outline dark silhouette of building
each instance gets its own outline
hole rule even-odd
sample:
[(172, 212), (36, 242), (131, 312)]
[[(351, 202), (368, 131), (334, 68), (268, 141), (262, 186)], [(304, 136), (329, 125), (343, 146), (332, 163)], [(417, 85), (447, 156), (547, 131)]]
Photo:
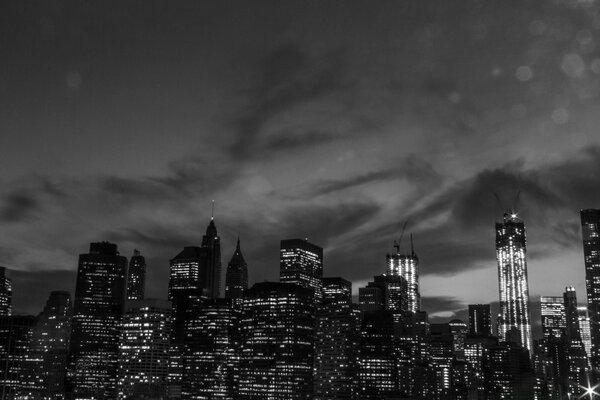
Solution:
[(360, 399), (381, 399), (397, 397), (401, 396), (398, 345), (398, 340), (395, 334), (394, 313), (388, 310), (364, 312), (361, 325), (359, 360)]
[(420, 310), (420, 304), (421, 300), (419, 286), (419, 260), (414, 251), (413, 240), (411, 234), (411, 247), (410, 252), (405, 253), (400, 250), (400, 243), (396, 242), (394, 244), (394, 253), (386, 255), (387, 263), (387, 267), (386, 276), (398, 276), (403, 278), (407, 283), (407, 288), (408, 310), (414, 313)]
[[(485, 359), (484, 358), (483, 368), (485, 379), (487, 400), (530, 400), (534, 399), (534, 392), (535, 380), (529, 354), (526, 348), (510, 342), (505, 342), (488, 348)], [(519, 335), (517, 331), (516, 335), (517, 339)], [(508, 332), (506, 336), (511, 336)]]
[(133, 255), (130, 260), (127, 278), (127, 300), (140, 300), (144, 299), (145, 293), (146, 267), (146, 263), (145, 259), (141, 254), (139, 250), (135, 249)]
[(360, 315), (358, 308), (352, 304), (352, 283), (342, 278), (334, 277), (332, 278), (323, 278), (323, 300), (317, 311), (316, 322), (314, 396), (314, 400), (337, 399), (358, 399), (358, 358)]
[(529, 306), (529, 297), (526, 255), (526, 238), (524, 222), (512, 210), (504, 214), (502, 221), (496, 222), (496, 251), (498, 267), (500, 311), (498, 323), (498, 331), (500, 339), (506, 342), (508, 331), (512, 329), (518, 330), (521, 342), (529, 352), (532, 348), (532, 342)]
[(564, 338), (567, 358), (567, 368), (565, 388), (568, 393), (577, 393), (580, 387), (586, 387), (589, 373), (587, 356), (581, 336), (577, 306), (577, 299), (575, 289), (567, 286), (563, 295), (564, 300), (565, 320), (566, 321)]
[(205, 295), (210, 298), (217, 298), (220, 296), (221, 278), (221, 260), (220, 237), (218, 236), (216, 227), (214, 222), (214, 218), (211, 217), (211, 220), (202, 239), (201, 247), (202, 249), (202, 260), (200, 272), (200, 277), (201, 281), (205, 282), (206, 291)]
[(183, 391), (184, 398), (191, 399), (227, 399), (231, 400), (236, 398), (239, 367), (239, 325), (240, 311), (238, 307), (234, 307), (231, 299), (200, 299), (186, 322), (185, 333)]
[(226, 276), (225, 297), (232, 300), (234, 304), (240, 304), (243, 299), (244, 292), (248, 287), (248, 268), (240, 248), (240, 241), (238, 237), (235, 251), (230, 260), (227, 267)]
[(69, 292), (61, 291), (52, 291), (42, 312), (37, 318), (37, 322), (32, 330), (32, 334), (26, 360), (25, 375), (21, 380), (27, 383), (26, 393), (22, 393), (22, 398), (41, 399), (51, 399), (60, 400), (64, 399), (68, 350), (71, 331), (71, 322), (72, 304)]
[(170, 261), (170, 273), (168, 299), (173, 302), (173, 306), (175, 310), (174, 321), (174, 338), (179, 342), (183, 341), (186, 313), (190, 311), (189, 300), (196, 297), (209, 298), (215, 298), (219, 296), (221, 265), (220, 241), (213, 218), (210, 222), (203, 237), (201, 246), (187, 246)]
[(315, 324), (314, 289), (288, 283), (264, 282), (256, 284), (246, 292), (242, 305), (241, 336), (241, 352), (238, 397), (241, 400), (267, 399), (278, 400), (312, 400), (313, 390), (313, 357)]
[(587, 209), (580, 212), (581, 217), (582, 233), (586, 283), (587, 301), (590, 320), (590, 327), (592, 347), (591, 362), (594, 370), (600, 370), (600, 209)]
[(108, 242), (90, 243), (89, 253), (79, 256), (69, 357), (69, 390), (74, 398), (83, 399), (114, 399), (116, 395), (116, 383), (118, 364), (118, 350), (122, 312), (126, 294), (126, 277), (127, 261), (125, 257), (120, 256), (116, 245)]
[(29, 393), (29, 382), (23, 378), (27, 376), (27, 354), (36, 320), (34, 316), (12, 315), (8, 316), (0, 316), (0, 400), (11, 400), (16, 399), (23, 394)]
[(124, 309), (123, 325), (119, 349), (118, 399), (133, 399), (140, 398), (167, 399), (170, 337), (172, 327), (171, 323), (172, 307), (171, 302), (165, 300), (151, 299), (126, 301)]
[(486, 336), (492, 336), (491, 309), (489, 304), (472, 304), (468, 306), (469, 320), (469, 335)]
[(7, 275), (7, 269), (4, 267), (0, 267), (0, 316), (4, 316), (11, 315), (12, 311), (12, 283), (11, 279)]
[(385, 274), (387, 275), (383, 275), (375, 276), (373, 281), (368, 283), (366, 287), (359, 289), (359, 301), (362, 311), (372, 311), (385, 309), (399, 313), (410, 311), (411, 304), (409, 298), (410, 290), (406, 281), (402, 276)]
[(323, 260), (323, 249), (320, 247), (302, 239), (281, 240), (280, 253), (280, 281), (284, 283), (292, 283), (303, 287), (313, 289), (317, 305), (320, 301), (322, 294)]

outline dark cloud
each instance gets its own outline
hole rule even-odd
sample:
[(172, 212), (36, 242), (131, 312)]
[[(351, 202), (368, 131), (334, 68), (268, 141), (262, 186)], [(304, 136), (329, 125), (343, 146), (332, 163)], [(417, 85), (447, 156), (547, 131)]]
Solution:
[(310, 197), (330, 194), (347, 189), (370, 183), (399, 179), (405, 179), (422, 189), (427, 189), (431, 190), (442, 181), (441, 175), (436, 172), (432, 165), (426, 162), (414, 155), (410, 155), (398, 163), (391, 163), (393, 167), (370, 172), (356, 176), (351, 176), (342, 180), (329, 180), (318, 182), (312, 185), (305, 196)]
[(34, 212), (39, 208), (39, 203), (33, 195), (27, 192), (19, 190), (19, 191), (9, 193), (5, 195), (0, 206), (0, 220), (9, 223), (21, 222), (30, 218)]
[(308, 148), (331, 142), (337, 138), (331, 133), (313, 130), (304, 133), (288, 132), (282, 132), (266, 141), (265, 146), (264, 145), (266, 151), (291, 151), (304, 148)]
[(235, 134), (234, 143), (230, 146), (231, 155), (236, 158), (252, 156), (254, 150), (261, 143), (260, 132), (269, 121), (279, 114), (296, 106), (332, 93), (341, 88), (343, 84), (343, 58), (341, 52), (332, 52), (318, 57), (307, 53), (300, 45), (293, 43), (287, 43), (278, 47), (263, 60), (261, 82), (247, 93), (249, 106), (241, 115), (237, 117), (234, 124)]

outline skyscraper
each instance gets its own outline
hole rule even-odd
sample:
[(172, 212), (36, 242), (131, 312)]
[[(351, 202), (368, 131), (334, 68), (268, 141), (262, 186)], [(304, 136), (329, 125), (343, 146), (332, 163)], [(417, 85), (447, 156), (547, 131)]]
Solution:
[(5, 400), (19, 399), (21, 394), (27, 393), (29, 384), (23, 380), (24, 374), (26, 371), (27, 353), (31, 339), (32, 332), (36, 322), (35, 316), (15, 315), (0, 316), (0, 399)]
[(489, 304), (472, 304), (468, 306), (469, 320), (469, 335), (484, 336), (488, 337), (492, 335), (491, 316), (491, 309)]
[(127, 300), (143, 300), (145, 293), (146, 267), (145, 259), (141, 254), (139, 250), (135, 249), (132, 257), (130, 260), (127, 278)]
[(211, 220), (202, 239), (201, 247), (202, 251), (202, 260), (200, 272), (200, 277), (201, 281), (206, 283), (202, 286), (206, 288), (206, 297), (217, 298), (220, 296), (221, 277), (221, 260), (220, 237), (218, 236), (216, 227), (214, 222), (214, 218), (211, 217)]
[(174, 339), (179, 342), (183, 342), (185, 322), (194, 298), (215, 298), (219, 296), (221, 269), (221, 261), (220, 240), (212, 217), (200, 246), (187, 246), (170, 261), (170, 274), (168, 294), (168, 298), (173, 304), (175, 310), (174, 319)]
[(395, 334), (393, 313), (387, 310), (365, 312), (362, 319), (360, 333), (359, 370), (360, 388), (360, 399), (373, 399), (392, 398), (400, 396), (400, 378), (398, 346), (398, 339)]
[(71, 331), (71, 320), (72, 304), (69, 292), (61, 291), (52, 291), (41, 314), (37, 317), (37, 321), (32, 331), (32, 335), (26, 359), (25, 376), (21, 379), (29, 384), (27, 392), (22, 394), (25, 398), (52, 400), (64, 400), (67, 359), (69, 347), (69, 339)]
[(315, 357), (315, 393), (314, 400), (344, 399), (349, 400), (358, 398), (358, 355), (360, 319), (358, 310), (352, 302), (352, 287), (350, 282), (342, 278), (337, 277), (333, 278), (323, 278), (323, 300), (317, 311), (316, 318)]
[(193, 299), (201, 297), (205, 293), (199, 276), (202, 257), (202, 251), (200, 247), (192, 246), (187, 246), (170, 261), (170, 275), (168, 293), (168, 298), (173, 304), (174, 308), (173, 335), (174, 340), (181, 342), (183, 341), (186, 316), (187, 311)]
[(312, 400), (313, 378), (313, 355), (315, 322), (314, 291), (294, 284), (274, 282), (263, 282), (256, 284), (246, 292), (242, 306), (241, 334), (242, 338), (238, 400), (266, 399), (273, 400)]
[(126, 294), (126, 275), (127, 261), (125, 257), (120, 256), (116, 245), (108, 242), (90, 243), (89, 254), (80, 254), (77, 275), (69, 359), (69, 373), (70, 389), (75, 399), (114, 399), (116, 386), (118, 350), (122, 309)]
[(531, 352), (532, 346), (531, 328), (529, 308), (529, 297), (526, 256), (526, 238), (524, 222), (513, 212), (508, 212), (503, 215), (503, 220), (496, 222), (496, 251), (498, 267), (500, 311), (498, 331), (501, 340), (507, 340), (507, 333), (512, 329), (518, 329), (522, 346)]
[(123, 318), (121, 339), (119, 347), (119, 362), (118, 399), (143, 398), (167, 398), (168, 373), (172, 307), (169, 301), (153, 299), (126, 301)]
[(586, 278), (587, 301), (590, 320), (590, 327), (592, 347), (591, 362), (594, 369), (600, 369), (600, 209), (587, 209), (581, 211), (581, 216), (583, 247)]
[(559, 339), (565, 331), (566, 326), (566, 322), (564, 298), (561, 296), (541, 296), (540, 300), (541, 306), (541, 320), (544, 339), (553, 336)]
[(11, 315), (12, 307), (12, 283), (11, 279), (7, 277), (7, 271), (5, 267), (0, 267), (0, 316), (4, 316)]
[(245, 261), (240, 248), (240, 241), (238, 237), (235, 251), (228, 264), (226, 275), (225, 298), (232, 299), (235, 304), (241, 303), (244, 291), (248, 289), (248, 273), (247, 264)]
[(280, 281), (286, 283), (293, 283), (303, 287), (313, 289), (315, 298), (318, 303), (322, 297), (323, 255), (323, 249), (320, 247), (302, 239), (281, 240), (280, 255)]
[(587, 306), (578, 306), (577, 308), (578, 312), (581, 337), (588, 359), (588, 363), (591, 356), (592, 348), (591, 339), (590, 324), (590, 320), (588, 312)]
[(371, 311), (384, 309), (399, 313), (408, 311), (411, 304), (409, 300), (410, 292), (406, 281), (402, 276), (385, 274), (387, 275), (383, 275), (375, 276), (373, 282), (369, 282), (365, 288), (359, 288), (359, 302), (363, 311)]
[(391, 276), (399, 276), (405, 279), (408, 285), (408, 310), (414, 313), (420, 310), (419, 271), (419, 259), (415, 253), (411, 234), (411, 249), (410, 253), (405, 253), (401, 252), (399, 243), (395, 242), (394, 245), (394, 253), (386, 255), (387, 265), (387, 270), (386, 275)]
[(185, 333), (185, 344), (183, 386), (184, 397), (191, 399), (204, 400), (218, 399), (231, 400), (236, 398), (237, 392), (239, 353), (239, 322), (240, 310), (238, 306), (234, 307), (229, 299), (217, 298), (219, 299), (200, 299), (197, 306), (192, 307), (192, 312), (186, 322)]

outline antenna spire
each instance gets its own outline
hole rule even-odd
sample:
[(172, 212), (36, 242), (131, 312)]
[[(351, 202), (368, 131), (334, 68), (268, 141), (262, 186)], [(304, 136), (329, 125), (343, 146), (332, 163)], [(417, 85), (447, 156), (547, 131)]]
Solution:
[(413, 234), (411, 232), (410, 237), (411, 251), (411, 255), (413, 256), (415, 255), (414, 248), (413, 238)]
[(211, 220), (214, 220), (214, 212), (215, 200), (212, 200), (212, 207), (211, 216)]

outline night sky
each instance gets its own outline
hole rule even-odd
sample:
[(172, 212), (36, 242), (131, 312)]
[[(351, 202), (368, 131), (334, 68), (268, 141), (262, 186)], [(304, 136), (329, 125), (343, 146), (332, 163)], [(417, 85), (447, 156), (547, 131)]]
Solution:
[(215, 200), (215, 221), (221, 238), (224, 268), (232, 254), (239, 234), (251, 282), (278, 279), (279, 239), (304, 237), (325, 248), (324, 276), (342, 276), (354, 282), (354, 290), (385, 270), (385, 256), (407, 220), (421, 264), (422, 307), (439, 320), (463, 315), (467, 304), (498, 301), (494, 222), (518, 197), (517, 210), (527, 225), (529, 286), (534, 318), (540, 295), (561, 295), (566, 285), (575, 285), (581, 304), (585, 295), (579, 209), (600, 207), (600, 10), (595, 1), (449, 0), (361, 1), (164, 1), (1, 1), (0, 5), (0, 264), (13, 270), (15, 312), (38, 314), (51, 289), (74, 290), (78, 254), (88, 252), (89, 242), (107, 240), (118, 244), (121, 254), (130, 257), (135, 247), (148, 259), (147, 295), (166, 298), (169, 262), (185, 245), (198, 245), (211, 216), (211, 200)]

